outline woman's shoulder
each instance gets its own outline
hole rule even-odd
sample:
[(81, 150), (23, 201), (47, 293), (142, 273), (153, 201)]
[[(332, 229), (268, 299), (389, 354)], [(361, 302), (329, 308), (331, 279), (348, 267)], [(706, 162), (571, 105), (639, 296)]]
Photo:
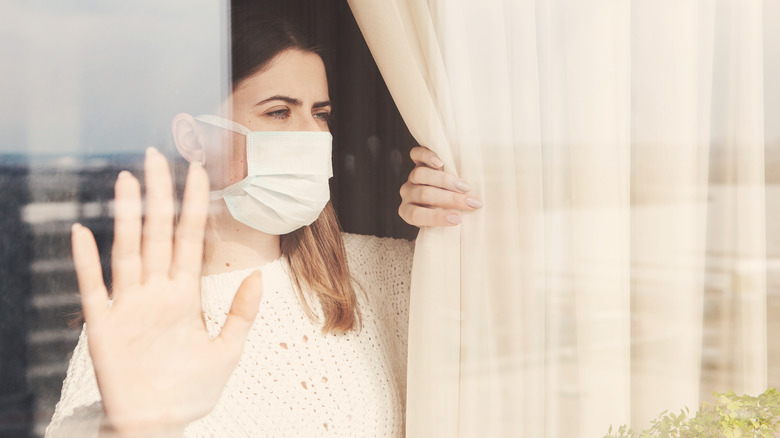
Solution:
[(405, 239), (373, 236), (348, 233), (342, 233), (343, 238), (348, 257), (351, 259), (356, 258), (377, 261), (391, 259), (411, 261), (414, 250), (414, 241), (410, 241)]
[[(344, 234), (343, 238), (346, 249), (350, 274), (358, 287), (364, 293), (358, 295), (367, 298), (365, 315), (368, 319), (385, 324), (383, 330), (396, 334), (399, 343), (399, 354), (406, 352), (406, 329), (408, 322), (409, 297), (414, 246), (414, 242), (403, 239), (388, 238), (351, 234)], [(405, 363), (405, 357), (401, 362)]]
[(413, 251), (414, 245), (414, 241), (400, 238), (384, 237), (379, 237), (371, 235), (366, 235), (343, 232), (342, 237), (348, 250), (352, 247), (353, 249), (363, 247), (367, 247), (372, 249), (383, 248), (399, 252), (409, 253)]
[(406, 279), (410, 276), (412, 260), (414, 251), (414, 242), (403, 239), (380, 237), (347, 233), (343, 233), (343, 238), (347, 254), (350, 272), (354, 275), (367, 279), (387, 280), (390, 276)]

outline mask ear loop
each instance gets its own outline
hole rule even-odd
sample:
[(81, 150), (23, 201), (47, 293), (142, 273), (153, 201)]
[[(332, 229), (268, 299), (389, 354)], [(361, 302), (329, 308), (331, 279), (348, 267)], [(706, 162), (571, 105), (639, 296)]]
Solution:
[(209, 124), (241, 134), (248, 135), (251, 131), (246, 127), (231, 120), (225, 119), (221, 117), (207, 114), (208, 115), (201, 115), (194, 117), (195, 120)]
[[(246, 127), (233, 121), (218, 116), (207, 114), (194, 117), (194, 120), (205, 123), (240, 134), (247, 136), (251, 131)], [(203, 161), (199, 161), (200, 165), (204, 166), (206, 161), (205, 158), (205, 149), (202, 154)]]

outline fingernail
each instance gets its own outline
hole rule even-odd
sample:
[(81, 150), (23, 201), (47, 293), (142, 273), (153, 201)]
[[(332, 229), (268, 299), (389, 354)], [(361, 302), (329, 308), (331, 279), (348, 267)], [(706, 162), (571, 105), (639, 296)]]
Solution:
[(444, 164), (444, 162), (438, 157), (437, 156), (433, 156), (431, 160), (432, 164), (437, 168), (442, 167)]
[(446, 218), (447, 221), (452, 224), (456, 225), (461, 223), (462, 221), (461, 217), (457, 215), (447, 215)]
[(74, 223), (71, 229), (72, 233), (74, 233), (78, 230), (82, 228), (82, 225), (78, 223)]
[(130, 176), (130, 174), (128, 171), (124, 170), (123, 170), (119, 172), (117, 179), (119, 179), (126, 178)]
[(476, 199), (472, 198), (467, 198), (466, 201), (467, 205), (468, 205), (473, 208), (481, 208), (483, 205), (483, 203)]
[(460, 180), (458, 180), (455, 184), (455, 188), (460, 191), (463, 192), (467, 192), (471, 191), (471, 187), (467, 185), (464, 181)]
[(156, 148), (152, 147), (148, 147), (146, 150), (146, 154), (147, 156), (155, 154), (159, 154), (159, 152)]

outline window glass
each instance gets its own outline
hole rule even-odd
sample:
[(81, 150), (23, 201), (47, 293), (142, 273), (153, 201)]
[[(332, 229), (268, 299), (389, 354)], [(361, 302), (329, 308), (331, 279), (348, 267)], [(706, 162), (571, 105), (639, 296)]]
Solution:
[[(147, 146), (155, 146), (170, 158), (180, 192), (186, 164), (173, 147), (170, 122), (176, 113), (213, 114), (230, 93), (229, 3), (200, 0), (143, 0), (127, 2), (32, 0), (1, 0), (0, 5), (0, 95), (0, 189), (0, 373), (0, 436), (42, 436), (58, 401), (69, 358), (81, 331), (80, 307), (70, 247), (70, 226), (77, 221), (94, 231), (101, 255), (106, 283), (110, 287), (110, 249), (112, 241), (113, 186), (119, 170), (129, 170), (142, 180), (143, 156)], [(407, 154), (414, 142), (405, 128), (345, 2), (332, 0), (316, 2), (265, 1), (263, 5), (313, 36), (323, 45), (335, 115), (330, 125), (334, 138), (332, 197), (344, 229), (350, 232), (412, 238), (417, 231), (397, 218), (398, 190), (412, 166)]]
[(140, 173), (144, 149), (152, 144), (163, 150), (170, 149), (170, 118), (178, 111), (200, 111), (218, 104), (226, 93), (226, 5), (209, 1), (66, 2), (7, 0), (0, 3), (0, 37), (2, 102), (0, 106), (0, 210), (0, 349), (0, 433), (4, 436), (41, 436), (57, 402), (70, 355), (81, 330), (77, 289), (70, 251), (70, 225), (78, 221), (94, 230), (106, 267), (111, 242), (113, 182), (121, 168)]

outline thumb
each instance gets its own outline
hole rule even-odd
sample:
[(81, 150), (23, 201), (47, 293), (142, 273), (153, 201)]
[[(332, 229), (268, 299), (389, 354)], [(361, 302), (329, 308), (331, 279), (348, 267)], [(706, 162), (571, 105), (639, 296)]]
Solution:
[(227, 318), (218, 338), (227, 347), (231, 349), (235, 348), (240, 352), (247, 334), (255, 319), (258, 311), (258, 307), (262, 296), (262, 274), (257, 270), (244, 280), (240, 286), (234, 298)]

